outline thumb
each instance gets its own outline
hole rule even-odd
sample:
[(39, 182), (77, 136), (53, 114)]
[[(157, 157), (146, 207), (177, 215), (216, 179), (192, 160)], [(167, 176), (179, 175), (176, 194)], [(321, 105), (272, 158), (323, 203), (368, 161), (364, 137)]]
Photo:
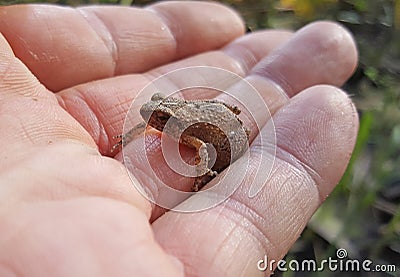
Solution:
[(97, 147), (90, 136), (78, 122), (73, 119), (74, 118), (61, 108), (55, 95), (49, 91), (33, 76), (29, 70), (20, 60), (16, 58), (4, 37), (0, 33), (0, 126), (2, 133), (0, 140), (1, 145), (8, 145), (2, 152), (3, 156), (13, 152), (18, 149), (20, 154), (22, 150), (28, 151), (30, 146), (34, 146), (50, 144), (58, 140), (63, 140), (68, 139), (77, 140), (92, 147)]

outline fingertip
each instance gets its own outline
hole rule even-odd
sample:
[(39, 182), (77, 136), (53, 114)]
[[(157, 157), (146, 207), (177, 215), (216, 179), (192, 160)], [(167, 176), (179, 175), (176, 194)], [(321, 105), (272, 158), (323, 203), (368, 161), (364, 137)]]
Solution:
[(284, 149), (306, 166), (304, 168), (317, 184), (321, 202), (332, 191), (334, 187), (340, 180), (347, 166), (356, 142), (358, 130), (358, 113), (350, 97), (342, 90), (336, 87), (328, 85), (318, 85), (305, 90), (300, 93), (291, 99), (288, 105), (281, 109), (277, 114), (274, 121), (276, 127), (278, 146), (279, 149)]
[[(154, 4), (147, 7), (148, 10), (154, 11), (162, 17), (174, 35), (178, 45), (190, 45), (190, 47), (181, 47), (177, 50), (178, 56), (182, 57), (187, 55), (195, 49), (199, 49), (198, 51), (209, 49), (215, 49), (226, 44), (245, 33), (245, 26), (241, 17), (238, 13), (229, 7), (220, 3), (193, 1), (168, 1)], [(186, 41), (189, 36), (185, 36), (185, 30), (189, 30), (196, 35), (190, 36), (190, 41)]]
[[(342, 60), (342, 66), (337, 68), (338, 73), (342, 73), (341, 80), (345, 80), (350, 77), (353, 73), (358, 63), (358, 52), (356, 43), (354, 38), (350, 31), (341, 24), (336, 22), (328, 21), (316, 21), (306, 26), (298, 32), (308, 32), (318, 34), (318, 39), (323, 42), (322, 47), (336, 53), (337, 58)], [(341, 82), (335, 85), (340, 85), (343, 83)]]
[(308, 87), (321, 84), (328, 84), (336, 86), (341, 86), (352, 74), (357, 64), (358, 55), (356, 46), (354, 40), (349, 32), (343, 27), (336, 23), (325, 21), (320, 21), (309, 24), (298, 31), (285, 43), (256, 65), (251, 73), (271, 80), (285, 91), (289, 96), (293, 96)]

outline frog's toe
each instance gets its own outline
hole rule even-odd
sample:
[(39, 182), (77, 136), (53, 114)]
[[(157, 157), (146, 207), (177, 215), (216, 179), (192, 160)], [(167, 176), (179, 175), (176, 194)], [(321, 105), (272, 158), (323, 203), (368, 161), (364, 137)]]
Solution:
[(218, 172), (216, 171), (210, 170), (209, 173), (210, 176), (214, 177), (218, 175)]
[(112, 152), (113, 152), (117, 149), (121, 147), (119, 146), (122, 146), (123, 142), (122, 140), (112, 146), (111, 151)]

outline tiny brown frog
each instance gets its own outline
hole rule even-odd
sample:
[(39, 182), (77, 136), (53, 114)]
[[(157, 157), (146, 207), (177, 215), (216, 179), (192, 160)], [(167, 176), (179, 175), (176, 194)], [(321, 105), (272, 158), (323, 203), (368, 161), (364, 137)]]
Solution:
[(120, 135), (121, 141), (114, 145), (113, 150), (132, 141), (138, 134), (144, 131), (147, 125), (167, 134), (171, 138), (185, 145), (196, 149), (197, 152), (195, 161), (196, 165), (196, 171), (201, 172), (195, 179), (193, 187), (193, 191), (197, 191), (227, 167), (234, 161), (240, 157), (248, 148), (249, 130), (245, 128), (237, 115), (241, 112), (239, 108), (222, 102), (217, 100), (186, 100), (170, 97), (167, 98), (159, 92), (152, 96), (150, 101), (144, 104), (140, 109), (140, 113), (145, 122), (138, 125), (133, 128), (124, 135)]

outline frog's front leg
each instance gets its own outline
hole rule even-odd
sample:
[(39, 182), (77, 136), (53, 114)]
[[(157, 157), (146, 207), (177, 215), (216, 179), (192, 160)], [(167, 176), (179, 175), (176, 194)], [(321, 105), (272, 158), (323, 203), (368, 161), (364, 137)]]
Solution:
[(195, 159), (197, 175), (192, 190), (197, 191), (215, 176), (217, 175), (217, 172), (213, 171), (209, 167), (210, 158), (207, 149), (207, 145), (201, 140), (195, 137), (186, 135), (182, 135), (179, 142), (185, 145), (196, 149), (196, 155)]
[(127, 133), (118, 135), (113, 137), (114, 138), (120, 138), (120, 141), (114, 145), (113, 146), (111, 149), (111, 152), (113, 152), (118, 148), (121, 146), (125, 146), (126, 145), (134, 139), (138, 137), (140, 135), (145, 131), (147, 125), (145, 122), (141, 122), (128, 131)]

